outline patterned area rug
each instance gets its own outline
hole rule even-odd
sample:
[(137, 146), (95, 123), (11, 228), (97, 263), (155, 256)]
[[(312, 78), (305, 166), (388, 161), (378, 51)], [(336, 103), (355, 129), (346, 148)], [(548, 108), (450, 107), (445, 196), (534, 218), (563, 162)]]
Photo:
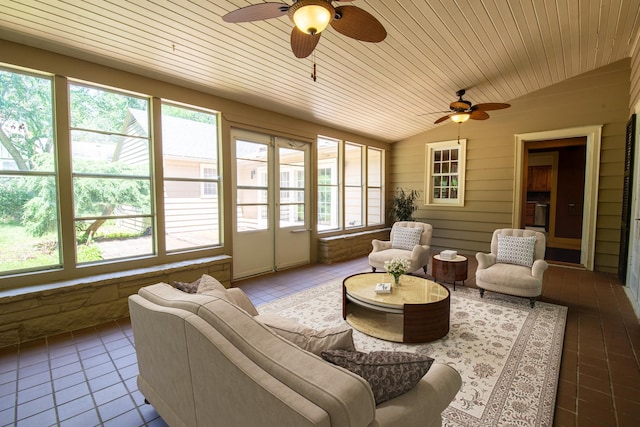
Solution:
[[(567, 310), (564, 306), (537, 302), (534, 309), (530, 308), (528, 300), (487, 292), (482, 300), (477, 290), (460, 286), (451, 295), (450, 333), (442, 339), (427, 344), (406, 344), (390, 342), (371, 337), (354, 330), (354, 340), (357, 349), (362, 351), (385, 350), (407, 351), (428, 354), (438, 362), (450, 365), (460, 373), (463, 381), (461, 389), (450, 405), (443, 413), (443, 425), (451, 426), (552, 426)], [(317, 329), (346, 323), (342, 318), (341, 281), (337, 280), (257, 307), (261, 313), (276, 313)]]

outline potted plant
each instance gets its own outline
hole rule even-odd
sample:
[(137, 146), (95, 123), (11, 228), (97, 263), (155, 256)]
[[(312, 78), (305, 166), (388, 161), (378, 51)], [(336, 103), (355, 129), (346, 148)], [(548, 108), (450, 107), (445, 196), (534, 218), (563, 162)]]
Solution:
[(420, 194), (418, 190), (411, 189), (406, 191), (400, 187), (396, 189), (392, 202), (390, 213), (392, 217), (394, 217), (396, 221), (413, 221), (413, 214), (417, 209), (416, 201)]

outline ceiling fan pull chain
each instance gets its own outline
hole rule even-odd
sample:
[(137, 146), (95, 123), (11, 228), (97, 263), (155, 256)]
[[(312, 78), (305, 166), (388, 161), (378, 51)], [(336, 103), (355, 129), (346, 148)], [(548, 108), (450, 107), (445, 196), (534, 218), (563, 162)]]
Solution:
[(313, 53), (313, 70), (311, 76), (311, 77), (313, 80), (315, 82), (317, 78), (317, 72), (315, 54), (315, 50)]

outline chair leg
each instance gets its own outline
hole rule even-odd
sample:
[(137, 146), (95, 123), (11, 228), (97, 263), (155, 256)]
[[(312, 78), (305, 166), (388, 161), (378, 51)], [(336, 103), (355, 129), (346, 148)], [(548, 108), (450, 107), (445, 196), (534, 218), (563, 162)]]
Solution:
[(423, 270), (425, 275), (427, 274), (427, 266), (425, 266), (427, 265), (423, 266)]
[(534, 307), (536, 301), (536, 299), (534, 296), (533, 298), (529, 298), (531, 308), (535, 308)]
[(480, 288), (479, 289), (479, 290), (481, 298), (483, 298), (485, 290), (486, 289)]
[(376, 272), (376, 267), (372, 267), (374, 266), (370, 267), (372, 268), (372, 272)]

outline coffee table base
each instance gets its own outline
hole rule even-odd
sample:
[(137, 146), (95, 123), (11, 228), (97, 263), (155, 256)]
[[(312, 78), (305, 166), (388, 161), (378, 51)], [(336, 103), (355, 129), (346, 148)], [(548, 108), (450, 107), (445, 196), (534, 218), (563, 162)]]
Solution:
[(417, 304), (405, 304), (403, 314), (388, 313), (369, 309), (353, 303), (348, 303), (345, 308), (346, 312), (345, 320), (355, 329), (370, 336), (388, 341), (406, 343), (421, 343), (433, 341), (441, 338), (449, 333), (449, 321), (450, 299), (445, 300), (427, 305)]
[(354, 304), (349, 304), (346, 320), (353, 328), (367, 335), (388, 341), (397, 342), (403, 342), (403, 315), (373, 311)]

